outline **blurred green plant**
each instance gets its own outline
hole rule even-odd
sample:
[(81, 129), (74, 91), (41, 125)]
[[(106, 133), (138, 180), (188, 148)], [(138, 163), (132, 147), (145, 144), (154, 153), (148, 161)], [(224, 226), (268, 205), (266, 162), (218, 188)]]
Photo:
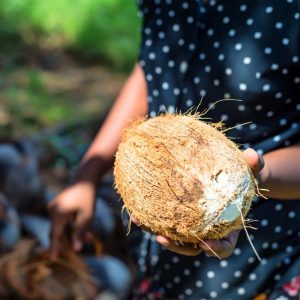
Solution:
[(83, 57), (88, 60), (100, 59), (107, 62), (113, 67), (125, 70), (129, 70), (137, 56), (139, 41), (140, 21), (137, 15), (136, 0), (52, 0), (0, 0), (0, 15), (1, 23), (0, 32), (2, 57), (5, 56), (6, 47), (10, 51), (19, 47), (37, 45), (41, 48), (51, 49), (52, 48), (61, 48), (74, 51)]
[(2, 112), (8, 116), (2, 124), (3, 118), (0, 118), (0, 136), (8, 138), (10, 135), (19, 137), (24, 134), (28, 134), (53, 124), (59, 123), (63, 120), (66, 122), (71, 122), (79, 118), (79, 112), (73, 111), (73, 104), (65, 99), (64, 95), (60, 95), (59, 97), (53, 97), (47, 89), (45, 88), (40, 75), (38, 71), (30, 68), (26, 73), (27, 82), (22, 85), (10, 85), (2, 89), (1, 96)]

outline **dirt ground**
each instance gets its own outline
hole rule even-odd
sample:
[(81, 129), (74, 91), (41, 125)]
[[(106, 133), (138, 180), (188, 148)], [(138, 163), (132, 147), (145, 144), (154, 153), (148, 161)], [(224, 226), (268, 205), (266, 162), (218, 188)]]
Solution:
[[(33, 139), (38, 150), (40, 165), (44, 182), (51, 191), (55, 193), (62, 189), (68, 182), (73, 171), (77, 166), (81, 157), (91, 141), (113, 103), (125, 80), (127, 75), (112, 70), (107, 66), (98, 63), (92, 64), (84, 64), (71, 55), (62, 54), (58, 57), (49, 55), (41, 59), (37, 56), (32, 57), (23, 65), (14, 67), (9, 70), (0, 70), (0, 86), (3, 91), (0, 95), (0, 141), (13, 140), (19, 140), (25, 138)], [(32, 71), (37, 82), (32, 83)], [(54, 115), (48, 116), (50, 109)]]
[(56, 61), (52, 65), (37, 58), (31, 59), (24, 64), (17, 65), (12, 64), (6, 68), (0, 69), (0, 141), (8, 136), (19, 137), (45, 129), (60, 126), (64, 126), (70, 123), (80, 122), (95, 118), (101, 119), (108, 111), (116, 97), (127, 75), (112, 70), (108, 67), (98, 63), (92, 64), (81, 63), (76, 57), (70, 55), (62, 54), (58, 57), (47, 56), (47, 60)]
[(112, 104), (125, 79), (125, 76), (111, 70), (107, 67), (99, 64), (95, 65), (85, 66), (68, 57), (65, 57), (61, 64), (54, 70), (43, 70), (41, 75), (46, 88), (54, 95), (67, 95), (67, 101), (72, 101), (75, 110), (85, 114), (93, 114), (97, 113), (100, 117), (105, 113)]
[[(47, 203), (69, 184), (78, 167), (79, 162), (112, 105), (126, 78), (126, 75), (112, 70), (102, 64), (84, 64), (71, 56), (64, 55), (50, 67), (36, 60), (9, 68), (0, 70), (0, 148), (9, 145), (11, 153), (19, 152), (22, 157), (22, 173), (20, 172), (20, 182), (25, 182), (24, 186), (30, 191), (29, 181), (35, 182), (42, 181), (41, 195), (36, 199), (30, 199), (35, 205), (27, 205), (20, 214), (24, 213), (33, 216), (48, 218)], [(116, 218), (112, 236), (107, 242), (99, 231), (99, 242), (94, 245), (96, 250), (96, 246), (106, 255), (117, 258), (127, 264), (130, 260), (127, 252), (124, 230), (120, 219), (121, 209), (118, 208), (112, 218)], [(111, 172), (104, 178), (104, 182), (101, 186), (103, 197), (107, 197), (109, 207), (116, 196), (111, 191), (112, 184)], [(22, 192), (18, 200), (22, 204), (27, 190)], [(28, 233), (22, 226), (22, 236), (28, 238)], [(0, 254), (1, 252), (1, 235), (0, 237)], [(129, 276), (132, 269), (128, 268)], [(29, 149), (23, 145), (29, 145)]]

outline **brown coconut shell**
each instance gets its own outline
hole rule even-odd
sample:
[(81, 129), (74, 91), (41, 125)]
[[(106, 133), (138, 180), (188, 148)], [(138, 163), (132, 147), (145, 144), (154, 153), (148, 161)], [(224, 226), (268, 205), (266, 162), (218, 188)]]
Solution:
[(89, 271), (82, 259), (70, 250), (64, 247), (64, 253), (57, 259), (53, 261), (50, 257), (50, 250), (41, 250), (36, 246), (36, 242), (31, 240), (21, 240), (16, 246), (13, 251), (0, 257), (0, 283), (0, 299), (45, 300), (59, 300), (76, 299), (85, 300), (94, 299), (100, 290), (99, 283), (95, 278), (91, 276)]
[(205, 239), (219, 239), (225, 237), (232, 231), (243, 227), (243, 219), (249, 210), (251, 203), (256, 191), (256, 184), (252, 173), (242, 153), (234, 142), (227, 138), (222, 131), (218, 130), (212, 125), (198, 120), (197, 116), (187, 115), (175, 115), (167, 114), (150, 119), (137, 121), (124, 131), (116, 156), (114, 170), (116, 188), (123, 200), (128, 212), (136, 217), (144, 227), (155, 234), (159, 234), (180, 242), (197, 243)]

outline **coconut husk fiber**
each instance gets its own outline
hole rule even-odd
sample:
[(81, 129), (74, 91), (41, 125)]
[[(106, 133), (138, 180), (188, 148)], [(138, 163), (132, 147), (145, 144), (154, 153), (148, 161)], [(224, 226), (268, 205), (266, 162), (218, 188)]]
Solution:
[(16, 246), (13, 251), (0, 257), (0, 299), (49, 300), (83, 300), (94, 299), (99, 291), (98, 281), (90, 275), (86, 266), (80, 258), (75, 254), (65, 249), (64, 254), (55, 260), (51, 260), (49, 250), (41, 250), (36, 246), (36, 242), (32, 240), (21, 240)]
[(197, 115), (182, 115), (166, 114), (154, 118), (139, 120), (135, 122), (124, 131), (116, 156), (114, 170), (116, 188), (123, 200), (128, 212), (138, 219), (142, 226), (153, 233), (162, 235), (182, 243), (198, 243), (202, 240), (209, 239), (220, 239), (226, 237), (231, 231), (243, 228), (244, 218), (249, 210), (251, 203), (256, 192), (256, 183), (252, 173), (242, 153), (234, 142), (227, 138), (224, 133), (213, 125), (199, 120)]

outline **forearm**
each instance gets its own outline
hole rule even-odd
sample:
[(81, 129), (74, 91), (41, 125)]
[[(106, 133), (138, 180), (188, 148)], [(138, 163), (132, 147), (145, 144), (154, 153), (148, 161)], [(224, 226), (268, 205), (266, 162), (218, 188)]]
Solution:
[(289, 199), (300, 199), (300, 144), (292, 146), (273, 151), (264, 155), (265, 167), (262, 171), (261, 178), (261, 187), (269, 190), (269, 192), (263, 192), (268, 198)]
[(131, 122), (139, 117), (147, 116), (146, 115), (148, 111), (147, 98), (147, 90), (146, 83), (143, 72), (140, 66), (136, 65), (132, 73), (124, 85), (116, 101), (102, 126), (84, 157), (80, 165), (78, 173), (76, 177), (76, 181), (87, 181), (93, 184), (96, 184), (103, 174), (112, 166), (114, 156), (121, 138), (122, 130)]

